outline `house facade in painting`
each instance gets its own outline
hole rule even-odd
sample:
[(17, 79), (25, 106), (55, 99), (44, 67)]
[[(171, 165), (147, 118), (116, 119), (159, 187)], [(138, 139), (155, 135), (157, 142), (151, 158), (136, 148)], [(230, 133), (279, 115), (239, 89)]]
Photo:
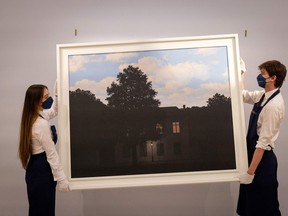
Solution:
[[(172, 162), (174, 163), (188, 161), (190, 160), (190, 155), (187, 153), (190, 152), (190, 132), (189, 123), (185, 117), (186, 116), (181, 115), (181, 111), (176, 107), (166, 107), (161, 109), (165, 112), (166, 116), (165, 122), (160, 122), (155, 124), (155, 130), (158, 134), (159, 140), (148, 140), (137, 146), (137, 155), (139, 164), (156, 163), (166, 163)], [(127, 164), (131, 163), (132, 158), (131, 149), (124, 143), (118, 143), (115, 147), (115, 156), (117, 164)]]
[(214, 170), (233, 169), (236, 167), (235, 160), (235, 154), (233, 132), (233, 126), (231, 105), (229, 101), (224, 103), (216, 103), (206, 107), (160, 107), (154, 110), (146, 110), (134, 112), (130, 112), (116, 111), (97, 101), (89, 105), (88, 101), (76, 101), (81, 97), (71, 98), (70, 110), (71, 148), (72, 177), (123, 175), (175, 172), (201, 171)]

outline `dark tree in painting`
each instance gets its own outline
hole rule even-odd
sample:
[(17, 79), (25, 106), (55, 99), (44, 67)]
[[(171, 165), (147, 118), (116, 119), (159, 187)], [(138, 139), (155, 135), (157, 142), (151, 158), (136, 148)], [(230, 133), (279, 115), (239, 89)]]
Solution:
[(160, 103), (159, 99), (155, 99), (157, 92), (152, 87), (152, 82), (148, 80), (147, 75), (138, 68), (130, 65), (117, 75), (117, 82), (119, 83), (114, 82), (107, 89), (108, 96), (106, 99), (109, 107), (115, 110), (121, 111), (121, 127), (122, 133), (119, 139), (131, 149), (132, 159), (133, 164), (137, 165), (137, 146), (148, 140), (153, 140), (157, 139), (157, 136), (155, 127), (158, 121), (161, 116), (159, 107)]
[[(204, 159), (203, 162), (203, 169), (213, 170), (216, 169), (223, 169), (223, 167), (233, 169), (235, 165), (235, 158), (230, 155), (234, 155), (235, 149), (234, 150), (233, 127), (232, 113), (231, 102), (231, 98), (226, 96), (222, 94), (217, 93), (207, 100), (207, 107), (203, 109), (204, 116), (203, 116), (201, 121), (198, 122), (197, 128), (195, 127), (197, 131), (196, 139), (199, 138), (204, 145), (200, 147)], [(200, 134), (209, 134), (209, 136), (205, 135)]]
[(133, 110), (148, 107), (157, 107), (160, 105), (160, 101), (154, 98), (158, 94), (152, 87), (152, 81), (148, 82), (147, 75), (142, 72), (138, 67), (134, 67), (130, 65), (117, 75), (117, 79), (118, 83), (113, 82), (110, 87), (107, 88), (107, 93), (109, 97), (106, 98), (109, 107), (112, 107), (125, 110)]
[[(99, 99), (96, 99), (95, 95), (89, 91), (85, 90), (78, 89), (74, 91), (70, 91), (70, 124), (71, 152), (72, 174), (77, 176), (79, 172), (80, 173), (87, 173), (86, 168), (91, 169), (96, 167), (98, 162), (103, 159), (98, 157), (100, 157), (99, 152), (105, 146), (106, 142), (105, 136), (107, 136), (107, 116), (109, 116), (108, 110), (106, 105), (102, 103)], [(102, 157), (105, 159), (106, 157)]]
[(231, 99), (227, 97), (225, 97), (222, 93), (222, 95), (218, 93), (216, 93), (213, 97), (208, 99), (207, 102), (207, 107), (212, 107), (223, 106), (228, 105), (229, 107), (231, 100)]

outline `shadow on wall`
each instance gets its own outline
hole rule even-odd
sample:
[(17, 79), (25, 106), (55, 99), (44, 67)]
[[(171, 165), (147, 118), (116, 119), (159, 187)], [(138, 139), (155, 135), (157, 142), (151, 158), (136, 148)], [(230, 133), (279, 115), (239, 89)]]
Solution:
[(222, 215), (236, 215), (230, 189), (230, 183), (216, 183), (214, 184), (205, 184), (185, 185), (154, 187), (122, 188), (114, 189), (92, 190), (86, 190), (82, 191), (84, 204), (83, 209), (83, 216), (93, 216), (97, 215), (102, 216), (173, 216), (199, 216)]

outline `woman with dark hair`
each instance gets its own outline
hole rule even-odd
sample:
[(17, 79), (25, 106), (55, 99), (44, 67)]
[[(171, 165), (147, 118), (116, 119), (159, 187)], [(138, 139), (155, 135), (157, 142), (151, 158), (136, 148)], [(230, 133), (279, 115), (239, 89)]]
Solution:
[[(285, 104), (280, 89), (285, 79), (287, 71), (285, 65), (276, 60), (272, 60), (263, 63), (258, 67), (260, 72), (257, 77), (257, 84), (264, 90), (258, 91), (259, 90), (252, 91), (242, 90), (243, 102), (249, 103), (254, 105), (250, 117), (248, 131), (246, 139), (247, 143), (247, 147), (249, 167), (246, 173), (240, 175), (240, 190), (237, 209), (237, 213), (241, 216), (281, 216), (278, 199), (278, 191), (277, 168), (278, 164), (276, 155), (273, 151), (285, 114)], [(245, 64), (242, 59), (241, 64), (242, 78), (246, 70)], [(242, 86), (244, 86), (243, 81)]]
[(50, 109), (43, 109), (44, 102), (50, 100), (48, 88), (43, 85), (32, 85), (27, 89), (25, 97), (20, 129), (19, 156), (22, 165), (26, 172), (25, 180), (26, 180), (29, 205), (29, 216), (55, 216), (55, 195), (57, 181), (59, 191), (70, 191), (69, 184), (64, 173), (52, 137), (50, 127), (49, 120), (55, 117), (58, 111), (57, 98), (57, 87), (55, 84), (55, 99)]

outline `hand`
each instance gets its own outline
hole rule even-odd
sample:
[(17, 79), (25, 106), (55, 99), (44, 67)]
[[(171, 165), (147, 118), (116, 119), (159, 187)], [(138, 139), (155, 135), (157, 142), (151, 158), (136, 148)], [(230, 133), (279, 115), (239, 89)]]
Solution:
[(58, 83), (57, 85), (57, 79), (54, 84), (54, 96), (57, 97), (58, 95), (58, 85), (57, 87)]
[(240, 58), (240, 64), (241, 74), (246, 72), (246, 68), (245, 63), (241, 57)]
[(71, 191), (70, 187), (70, 183), (65, 179), (64, 179), (58, 182), (58, 190), (61, 192), (67, 192)]
[(255, 175), (253, 175), (255, 174), (251, 175), (246, 172), (247, 173), (240, 174), (239, 178), (240, 182), (240, 184), (251, 184), (253, 181)]

